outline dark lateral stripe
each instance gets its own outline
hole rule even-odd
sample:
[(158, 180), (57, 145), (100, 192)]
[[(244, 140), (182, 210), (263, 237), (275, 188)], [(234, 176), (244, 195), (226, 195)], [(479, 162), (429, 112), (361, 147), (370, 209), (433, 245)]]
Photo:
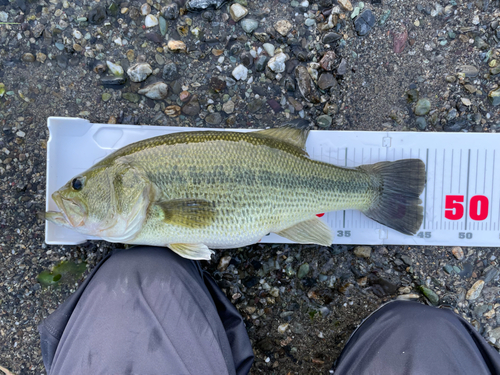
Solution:
[(212, 172), (203, 172), (191, 171), (184, 173), (177, 171), (172, 171), (168, 174), (160, 176), (152, 174), (148, 176), (152, 181), (156, 180), (162, 184), (174, 186), (177, 185), (184, 186), (187, 184), (210, 184), (222, 186), (227, 184), (234, 185), (240, 184), (243, 187), (259, 187), (263, 188), (272, 187), (280, 187), (284, 190), (291, 189), (306, 189), (312, 191), (332, 192), (336, 190), (345, 192), (360, 193), (366, 192), (370, 187), (368, 181), (354, 178), (343, 178), (312, 176), (289, 175), (284, 173), (261, 170), (253, 173), (249, 172), (237, 171), (227, 172), (223, 170), (217, 170)]

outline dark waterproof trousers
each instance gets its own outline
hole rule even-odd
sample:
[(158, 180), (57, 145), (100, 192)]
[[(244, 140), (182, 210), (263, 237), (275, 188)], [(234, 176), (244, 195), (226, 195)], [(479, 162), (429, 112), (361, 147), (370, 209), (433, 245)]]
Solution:
[[(79, 289), (39, 326), (43, 359), (48, 374), (208, 374), (248, 374), (253, 361), (253, 353), (242, 318), (207, 273), (202, 271), (198, 262), (187, 260), (164, 248), (137, 247), (127, 250), (120, 250), (103, 260), (93, 271)], [(387, 304), (369, 316), (351, 337), (336, 363), (335, 374), (475, 374), (500, 374), (500, 354), (487, 343), (470, 324), (449, 310), (435, 308), (411, 302), (396, 301)]]

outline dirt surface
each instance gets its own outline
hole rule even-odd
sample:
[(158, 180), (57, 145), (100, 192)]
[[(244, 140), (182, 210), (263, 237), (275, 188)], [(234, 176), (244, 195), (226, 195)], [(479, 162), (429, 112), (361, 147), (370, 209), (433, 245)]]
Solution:
[[(42, 289), (36, 275), (64, 260), (86, 262), (89, 271), (113, 246), (93, 241), (82, 246), (45, 246), (43, 222), (36, 217), (45, 207), (46, 144), (49, 136), (46, 126), (48, 116), (83, 117), (92, 122), (230, 128), (270, 128), (300, 117), (310, 121), (312, 129), (416, 131), (435, 132), (459, 131), (495, 133), (500, 126), (498, 79), (500, 29), (498, 0), (434, 2), (376, 0), (352, 4), (352, 11), (329, 1), (238, 1), (249, 13), (241, 20), (234, 22), (227, 2), (218, 9), (187, 11), (183, 0), (178, 3), (179, 15), (170, 3), (149, 1), (149, 11), (163, 26), (146, 27), (145, 2), (0, 0), (0, 200), (0, 364), (17, 374), (44, 373), (36, 326), (76, 289), (80, 280)], [(245, 318), (256, 356), (252, 373), (299, 374), (328, 373), (350, 334), (362, 320), (384, 302), (402, 296), (437, 305), (448, 305), (471, 322), (491, 344), (500, 349), (500, 309), (499, 248), (466, 248), (379, 246), (361, 249), (349, 246), (258, 245), (221, 252), (204, 264)], [(105, 61), (121, 65), (125, 71), (136, 62), (150, 63), (152, 74), (144, 81), (136, 83), (113, 76)], [(168, 93), (157, 101), (137, 92), (158, 81), (168, 84)], [(286, 54), (285, 67), (267, 62), (271, 54)], [(166, 44), (170, 41), (183, 41), (186, 49), (175, 54)], [(355, 30), (368, 25), (361, 18), (370, 20), (369, 12), (375, 21), (364, 36)], [(281, 36), (279, 20), (289, 21), (291, 27)], [(228, 267), (217, 267), (222, 256), (232, 257)], [(482, 287), (477, 298), (466, 298), (467, 291)], [(309, 68), (298, 80), (296, 65)], [(252, 32), (250, 19), (260, 23)]]

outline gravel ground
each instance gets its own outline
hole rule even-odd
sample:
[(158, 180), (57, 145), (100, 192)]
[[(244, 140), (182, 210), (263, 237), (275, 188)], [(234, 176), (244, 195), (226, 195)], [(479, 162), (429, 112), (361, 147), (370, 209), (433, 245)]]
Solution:
[[(46, 122), (48, 116), (84, 117), (93, 122), (233, 128), (265, 128), (299, 118), (308, 119), (315, 129), (496, 132), (500, 126), (499, 51), (499, 2), (490, 0), (437, 2), (384, 0), (350, 4), (348, 0), (239, 1), (221, 4), (216, 0), (171, 3), (151, 1), (147, 2), (0, 0), (0, 186), (2, 203), (0, 221), (0, 364), (19, 374), (44, 373), (36, 325), (56, 308), (86, 277), (64, 278), (54, 287), (42, 288), (36, 276), (65, 260), (86, 263), (89, 270), (112, 248), (108, 243), (94, 242), (79, 246), (45, 246), (44, 227), (35, 214), (44, 210), (47, 129)], [(498, 350), (500, 346), (499, 248), (300, 246), (259, 244), (218, 253), (213, 261), (204, 263), (245, 318), (256, 356), (252, 373), (299, 374), (328, 373), (351, 332), (374, 309), (393, 298), (413, 298), (429, 304), (451, 306), (469, 321)]]

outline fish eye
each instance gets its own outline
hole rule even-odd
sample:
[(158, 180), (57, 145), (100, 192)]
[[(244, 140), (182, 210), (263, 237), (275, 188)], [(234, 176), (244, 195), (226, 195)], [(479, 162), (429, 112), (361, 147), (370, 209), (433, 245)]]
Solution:
[(77, 191), (81, 190), (83, 187), (83, 183), (81, 179), (79, 178), (74, 178), (71, 183), (72, 188)]

